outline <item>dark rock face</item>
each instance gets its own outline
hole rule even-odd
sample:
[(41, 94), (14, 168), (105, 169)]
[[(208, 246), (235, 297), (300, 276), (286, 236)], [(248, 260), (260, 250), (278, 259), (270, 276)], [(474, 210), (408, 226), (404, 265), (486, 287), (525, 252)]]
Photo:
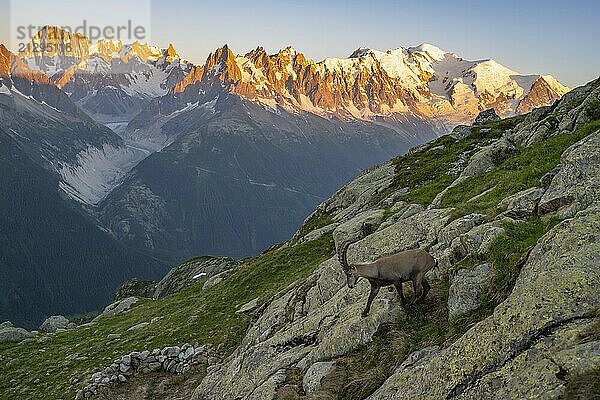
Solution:
[(497, 114), (495, 110), (496, 109), (490, 108), (479, 113), (474, 122), (474, 124), (481, 124), (492, 121), (500, 120), (500, 118)]

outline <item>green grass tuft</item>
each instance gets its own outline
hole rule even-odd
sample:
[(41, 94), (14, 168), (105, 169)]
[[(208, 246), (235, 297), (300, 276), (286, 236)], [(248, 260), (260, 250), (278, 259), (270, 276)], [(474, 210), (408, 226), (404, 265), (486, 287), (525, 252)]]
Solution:
[[(492, 215), (498, 214), (497, 205), (502, 199), (520, 191), (539, 185), (540, 178), (554, 168), (559, 163), (561, 154), (570, 146), (594, 132), (600, 129), (600, 121), (595, 121), (584, 125), (571, 134), (564, 134), (553, 137), (528, 147), (520, 147), (509, 157), (492, 170), (468, 179), (447, 191), (442, 200), (441, 207), (455, 207), (454, 218), (477, 212)], [(483, 196), (475, 197), (489, 190)]]
[(301, 227), (297, 236), (298, 239), (309, 233), (314, 230), (324, 227), (332, 223), (333, 215), (321, 210), (319, 210), (312, 215), (311, 215), (305, 223)]
[[(275, 294), (297, 280), (307, 276), (322, 262), (333, 255), (333, 236), (329, 234), (316, 240), (289, 247), (269, 251), (257, 257), (248, 259), (225, 280), (207, 290), (201, 290), (202, 283), (189, 286), (177, 294), (160, 300), (143, 299), (126, 313), (108, 318), (103, 318), (101, 322), (70, 332), (57, 334), (46, 343), (0, 344), (0, 399), (29, 398), (72, 399), (80, 386), (68, 384), (72, 378), (85, 379), (89, 374), (109, 365), (115, 359), (130, 352), (191, 343), (220, 345), (225, 352), (230, 352), (241, 340), (251, 319), (251, 314), (236, 314), (236, 308), (255, 298), (259, 297), (259, 305), (267, 301)], [(134, 331), (127, 331), (130, 327), (143, 322), (152, 322), (145, 329)], [(121, 340), (109, 342), (106, 337), (112, 333), (121, 333)], [(70, 355), (77, 355), (80, 359), (66, 359)], [(14, 359), (14, 364), (8, 368), (7, 362)]]
[(396, 169), (395, 179), (387, 189), (373, 198), (370, 204), (374, 205), (395, 191), (405, 187), (409, 187), (409, 193), (399, 199), (409, 202), (426, 205), (430, 204), (437, 194), (447, 187), (457, 176), (448, 172), (450, 166), (459, 160), (460, 154), (473, 152), (476, 145), (482, 145), (493, 139), (497, 139), (507, 130), (513, 128), (525, 118), (519, 116), (491, 122), (471, 128), (472, 135), (461, 140), (456, 140), (448, 136), (444, 136), (427, 144), (423, 148), (397, 158), (393, 161)]

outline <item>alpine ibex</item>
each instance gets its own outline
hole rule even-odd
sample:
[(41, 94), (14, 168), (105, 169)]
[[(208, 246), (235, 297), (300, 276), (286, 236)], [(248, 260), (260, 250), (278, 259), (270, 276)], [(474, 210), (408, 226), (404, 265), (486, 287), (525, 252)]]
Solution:
[(414, 292), (412, 300), (407, 305), (411, 305), (416, 301), (425, 297), (431, 287), (424, 277), (427, 272), (437, 265), (437, 261), (426, 251), (419, 249), (406, 250), (377, 260), (371, 263), (365, 263), (349, 265), (347, 259), (347, 250), (352, 242), (345, 242), (338, 248), (338, 259), (347, 277), (347, 284), (349, 288), (353, 288), (359, 278), (365, 278), (371, 283), (371, 291), (365, 308), (362, 314), (363, 318), (367, 316), (370, 310), (372, 302), (382, 287), (394, 285), (401, 298), (403, 307), (406, 304), (402, 288), (402, 282), (412, 281)]

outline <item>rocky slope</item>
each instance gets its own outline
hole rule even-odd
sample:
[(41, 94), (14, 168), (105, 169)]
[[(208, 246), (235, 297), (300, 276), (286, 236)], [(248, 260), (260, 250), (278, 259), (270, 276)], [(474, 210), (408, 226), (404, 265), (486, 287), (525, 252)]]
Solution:
[[(553, 107), (538, 109), (525, 116), (457, 128), (456, 132), (365, 172), (319, 206), (290, 241), (242, 262), (220, 282), (206, 288), (201, 281), (163, 299), (129, 301), (120, 313), (107, 314), (75, 330), (44, 337), (37, 335), (18, 345), (1, 344), (0, 391), (11, 396), (35, 397), (39, 394), (74, 397), (94, 372), (112, 369), (115, 358), (122, 364), (127, 356), (172, 346), (211, 344), (226, 357), (222, 361), (194, 370), (193, 382), (203, 379), (190, 397), (196, 399), (411, 398), (593, 398), (598, 394), (600, 279), (598, 264), (600, 136), (600, 79), (569, 93)], [(440, 263), (428, 276), (433, 288), (424, 302), (404, 309), (395, 294), (384, 290), (379, 294), (368, 317), (359, 317), (369, 289), (365, 281), (348, 290), (333, 247), (348, 238), (356, 240), (347, 253), (351, 262), (367, 261), (396, 251), (417, 246), (428, 249)], [(100, 398), (124, 398), (141, 392), (154, 379), (166, 379), (175, 388), (190, 390), (184, 379), (142, 372), (123, 373), (127, 382), (94, 389)]]
[[(318, 213), (330, 213), (337, 244), (349, 237), (363, 238), (350, 247), (350, 260), (369, 261), (386, 254), (417, 246), (430, 249), (440, 263), (440, 268), (429, 273), (430, 279), (439, 282), (450, 272), (467, 266), (458, 262), (474, 255), (484, 258), (509, 226), (528, 224), (526, 217), (535, 213), (568, 217), (545, 233), (519, 261), (521, 269), (510, 293), (491, 313), (449, 345), (423, 349), (398, 362), (392, 374), (368, 399), (411, 398), (558, 398), (565, 395), (569, 381), (586, 374), (597, 374), (600, 345), (597, 336), (599, 298), (598, 243), (599, 221), (598, 187), (600, 126), (597, 121), (583, 128), (587, 135), (564, 152), (557, 167), (538, 184), (543, 186), (535, 197), (527, 190), (504, 202), (508, 210), (497, 215), (470, 213), (456, 219), (456, 208), (433, 206), (427, 208), (390, 200), (395, 217), (379, 225), (387, 211), (371, 207), (374, 199), (394, 179), (394, 169), (388, 164), (371, 171), (345, 188), (321, 206)], [(193, 399), (251, 399), (302, 398), (311, 391), (314, 398), (326, 398), (331, 392), (314, 390), (315, 368), (318, 382), (332, 373), (331, 363), (326, 368), (321, 362), (338, 362), (344, 356), (370, 342), (384, 325), (394, 323), (402, 313), (411, 314), (411, 310), (403, 310), (393, 294), (380, 295), (367, 319), (359, 316), (367, 291), (367, 282), (350, 291), (335, 256), (322, 264), (313, 274), (270, 299), (249, 328), (240, 346), (219, 366), (211, 369), (195, 393)], [(507, 157), (525, 143), (531, 147), (544, 146), (555, 135), (565, 135), (597, 117), (600, 94), (599, 80), (566, 96), (554, 109), (539, 110), (474, 154), (452, 185), (457, 186), (502, 165), (498, 156)], [(476, 272), (494, 280), (500, 274), (499, 265)], [(297, 372), (304, 373), (303, 387), (292, 386)], [(479, 301), (479, 292), (471, 290), (459, 296)], [(461, 284), (465, 278), (458, 274), (451, 279), (452, 286)], [(487, 190), (467, 201), (477, 205)], [(538, 137), (538, 128), (556, 124)], [(590, 330), (597, 333), (592, 339), (582, 340)], [(491, 158), (491, 166), (482, 159), (484, 154)], [(527, 210), (524, 214), (513, 212), (522, 208)], [(503, 141), (513, 148), (498, 146)], [(507, 215), (520, 216), (517, 221)]]

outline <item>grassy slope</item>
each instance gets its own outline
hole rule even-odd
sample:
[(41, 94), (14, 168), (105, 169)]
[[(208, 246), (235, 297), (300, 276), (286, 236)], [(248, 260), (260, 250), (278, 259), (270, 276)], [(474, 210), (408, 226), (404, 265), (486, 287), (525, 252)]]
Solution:
[[(187, 288), (177, 295), (158, 301), (144, 300), (125, 314), (109, 318), (87, 328), (54, 336), (47, 343), (0, 344), (0, 398), (72, 398), (78, 386), (68, 385), (71, 378), (83, 379), (89, 373), (109, 364), (116, 357), (129, 352), (188, 342), (222, 344), (225, 351), (230, 351), (240, 342), (251, 316), (235, 314), (236, 307), (258, 297), (260, 304), (296, 280), (306, 276), (333, 253), (333, 242), (330, 234), (317, 240), (288, 248), (273, 249), (257, 257), (246, 260), (243, 266), (223, 282), (206, 291), (199, 290), (201, 283)], [(507, 227), (507, 234), (497, 239), (489, 253), (465, 260), (456, 267), (468, 268), (486, 260), (494, 265), (495, 279), (481, 309), (460, 320), (449, 322), (446, 309), (448, 281), (436, 283), (426, 302), (413, 308), (395, 324), (383, 327), (373, 343), (339, 360), (337, 372), (324, 383), (328, 393), (338, 398), (358, 399), (373, 391), (410, 352), (428, 345), (450, 343), (458, 337), (473, 323), (489, 315), (494, 306), (508, 294), (517, 275), (521, 255), (557, 221), (533, 218)], [(482, 212), (492, 216), (501, 212), (495, 207), (500, 199), (515, 192), (537, 184), (540, 177), (558, 163), (560, 154), (570, 145), (600, 127), (596, 121), (581, 128), (574, 134), (562, 135), (526, 149), (518, 149), (497, 168), (481, 176), (469, 179), (456, 189), (448, 192), (442, 205), (457, 207), (456, 217), (472, 212)], [(478, 144), (485, 143), (497, 137), (520, 121), (519, 117), (474, 128), (473, 136), (458, 142), (444, 136), (423, 149), (395, 160), (397, 176), (390, 188), (376, 199), (375, 203), (397, 189), (408, 186), (412, 189), (403, 200), (427, 204), (457, 176), (446, 174), (448, 166), (459, 160), (461, 154), (474, 152)], [(308, 222), (312, 229), (328, 224), (331, 216), (321, 215)], [(158, 317), (144, 330), (128, 332), (129, 327), (142, 322), (149, 322)], [(122, 333), (121, 341), (109, 343), (106, 338), (109, 333)], [(495, 190), (473, 202), (465, 201), (494, 186)], [(81, 360), (67, 360), (67, 355), (78, 354)], [(16, 359), (11, 367), (5, 366), (8, 359)], [(296, 394), (288, 392), (285, 398), (294, 398)], [(430, 150), (441, 145), (445, 147)]]
[[(394, 324), (382, 327), (373, 342), (336, 361), (336, 370), (324, 380), (323, 389), (319, 394), (325, 399), (363, 399), (379, 387), (411, 352), (433, 345), (448, 346), (474, 324), (490, 315), (495, 307), (509, 295), (521, 268), (524, 254), (548, 231), (559, 222), (558, 218), (541, 218), (534, 216), (505, 226), (506, 233), (495, 240), (488, 253), (469, 256), (452, 268), (470, 268), (485, 262), (491, 263), (493, 267), (493, 276), (488, 292), (483, 295), (481, 307), (469, 315), (449, 322), (447, 306), (449, 282), (445, 280), (435, 283), (425, 303), (419, 304), (412, 308)], [(476, 212), (493, 217), (505, 210), (497, 209), (497, 204), (504, 198), (519, 191), (538, 185), (540, 178), (559, 163), (561, 153), (570, 146), (600, 128), (600, 121), (594, 121), (580, 127), (575, 133), (560, 135), (527, 148), (519, 148), (494, 169), (486, 173), (469, 179), (448, 192), (443, 198), (441, 207), (455, 207), (454, 218)], [(445, 173), (448, 165), (454, 163), (463, 152), (467, 152), (478, 143), (500, 136), (505, 129), (511, 128), (522, 119), (518, 117), (492, 123), (475, 129), (476, 140), (471, 139), (455, 141), (447, 137), (441, 138), (416, 153), (409, 154), (395, 160), (397, 175), (395, 180), (388, 190), (377, 198), (374, 203), (401, 187), (409, 187), (411, 192), (399, 199), (428, 205), (435, 196), (451, 183), (456, 177)], [(301, 381), (280, 391), (280, 399), (301, 399)], [(466, 201), (493, 187), (495, 189), (471, 202)], [(577, 378), (584, 382), (590, 381), (590, 375)], [(443, 149), (428, 151), (443, 144)]]
[[(188, 287), (178, 294), (158, 301), (144, 300), (127, 313), (104, 319), (86, 328), (53, 336), (50, 341), (43, 343), (32, 342), (18, 345), (0, 343), (0, 399), (72, 399), (79, 386), (68, 384), (72, 378), (83, 379), (90, 373), (110, 364), (113, 359), (132, 351), (159, 348), (169, 345), (181, 345), (187, 343), (222, 345), (225, 352), (230, 351), (241, 341), (251, 316), (247, 314), (235, 314), (236, 307), (258, 297), (261, 304), (296, 280), (309, 275), (319, 264), (333, 254), (333, 241), (331, 235), (326, 235), (319, 239), (289, 248), (274, 249), (254, 258), (246, 260), (243, 265), (224, 281), (205, 291), (201, 290), (201, 283)], [(154, 317), (159, 318), (143, 330), (127, 331), (130, 327), (139, 323), (152, 321)], [(107, 335), (118, 332), (123, 335), (119, 341), (108, 342)], [(73, 354), (86, 359), (70, 360), (65, 357)], [(8, 359), (15, 359), (13, 366), (6, 366)]]

